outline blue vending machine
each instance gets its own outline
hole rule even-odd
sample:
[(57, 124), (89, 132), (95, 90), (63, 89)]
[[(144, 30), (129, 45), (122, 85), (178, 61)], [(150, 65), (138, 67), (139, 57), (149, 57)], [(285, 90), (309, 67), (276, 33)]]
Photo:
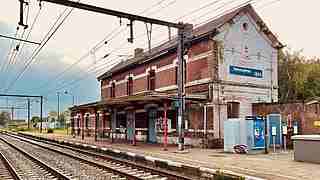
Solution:
[[(274, 144), (273, 139), (275, 139), (275, 145), (277, 146), (281, 146), (282, 144), (282, 134), (281, 119), (281, 115), (279, 114), (269, 114), (267, 117), (268, 124), (269, 142), (269, 146)], [(274, 137), (276, 138), (273, 138)]]
[(253, 124), (253, 141), (253, 145), (252, 149), (264, 149), (265, 147), (265, 130), (264, 119), (262, 117), (258, 116), (257, 115), (254, 119)]
[(265, 129), (264, 120), (262, 117), (258, 116), (247, 116), (246, 119), (246, 138), (247, 136), (246, 143), (247, 145), (249, 150), (257, 150), (264, 149), (265, 145)]

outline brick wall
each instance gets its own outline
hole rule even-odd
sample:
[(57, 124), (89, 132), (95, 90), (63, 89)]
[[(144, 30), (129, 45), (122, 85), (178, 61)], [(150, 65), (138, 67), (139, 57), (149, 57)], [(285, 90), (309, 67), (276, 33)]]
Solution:
[(163, 87), (169, 86), (171, 85), (175, 85), (176, 83), (176, 69), (174, 68), (170, 68), (172, 69), (165, 70), (157, 73), (156, 76), (156, 89)]
[(127, 95), (127, 84), (125, 81), (124, 83), (118, 84), (115, 85), (115, 95), (116, 97), (123, 96)]
[(293, 103), (289, 104), (254, 104), (253, 107), (253, 115), (260, 115), (264, 114), (277, 113), (281, 114), (282, 118), (282, 121), (287, 121), (288, 114), (291, 114), (292, 118), (292, 120), (297, 120), (301, 126), (300, 125), (299, 131), (303, 134), (320, 134), (320, 128), (318, 127), (314, 127), (314, 121), (320, 121), (320, 119), (319, 104), (306, 105), (302, 103)]
[(203, 58), (201, 59), (196, 61), (192, 61), (188, 63), (187, 68), (187, 82), (194, 81), (194, 80), (198, 80), (202, 79), (207, 78), (209, 77), (208, 66), (208, 60), (207, 58)]
[(133, 80), (133, 93), (136, 93), (141, 91), (145, 91), (147, 88), (147, 77), (143, 77), (138, 79)]
[(203, 114), (203, 108), (200, 108), (200, 107), (196, 109), (194, 108), (189, 111), (189, 118), (190, 122), (189, 122), (190, 124), (189, 129), (202, 130), (204, 126), (203, 117), (204, 119)]
[[(164, 87), (171, 86), (176, 84), (176, 72), (175, 59), (177, 58), (176, 53), (171, 53), (166, 55), (145, 64), (143, 64), (122, 72), (115, 73), (112, 78), (102, 80), (101, 85), (101, 93), (102, 99), (110, 98), (110, 90), (109, 85), (111, 80), (120, 81), (124, 83), (116, 83), (116, 89), (115, 91), (116, 97), (123, 96), (127, 94), (127, 86), (124, 81), (130, 74), (134, 76), (133, 85), (133, 94), (147, 90), (147, 80), (146, 73), (147, 69), (155, 66), (157, 69), (162, 68), (161, 70), (156, 70), (156, 89)], [(187, 82), (209, 78), (213, 77), (212, 74), (212, 67), (216, 59), (212, 52), (216, 52), (209, 49), (215, 48), (215, 43), (211, 40), (202, 40), (202, 41), (192, 45), (192, 46), (188, 52), (187, 77)], [(204, 86), (200, 85), (200, 88), (194, 87), (188, 88), (190, 92), (202, 91)], [(139, 75), (140, 76), (138, 79), (134, 77)], [(206, 86), (205, 90), (209, 90)], [(194, 58), (198, 58), (195, 61)]]

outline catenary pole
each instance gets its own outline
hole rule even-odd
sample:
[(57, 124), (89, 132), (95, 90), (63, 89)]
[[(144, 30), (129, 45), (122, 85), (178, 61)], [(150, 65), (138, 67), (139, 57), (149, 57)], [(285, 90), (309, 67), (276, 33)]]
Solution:
[[(40, 2), (47, 2), (65, 6), (84, 10), (113, 16), (120, 18), (124, 18), (129, 19), (131, 23), (130, 22), (131, 35), (129, 39), (133, 40), (132, 32), (133, 30), (132, 25), (133, 27), (133, 21), (139, 21), (152, 24), (161, 25), (178, 29), (178, 46), (177, 50), (178, 62), (178, 94), (178, 99), (177, 97), (179, 103), (178, 108), (178, 123), (179, 137), (178, 150), (184, 150), (184, 131), (183, 133), (184, 127), (184, 122), (185, 100), (185, 92), (184, 88), (185, 72), (184, 68), (185, 64), (183, 57), (185, 48), (184, 50), (185, 37), (187, 30), (191, 30), (188, 28), (189, 24), (178, 23), (174, 23), (146, 17), (136, 15), (118, 11), (113, 10), (95, 6), (78, 2), (67, 0), (40, 0)], [(132, 40), (128, 42), (133, 42)]]
[(40, 96), (40, 133), (42, 133), (42, 129), (43, 117), (43, 96)]
[(57, 92), (57, 118), (58, 124), (60, 121), (59, 122), (60, 119), (60, 92)]
[(28, 116), (28, 129), (30, 129), (30, 99), (28, 99), (27, 102)]

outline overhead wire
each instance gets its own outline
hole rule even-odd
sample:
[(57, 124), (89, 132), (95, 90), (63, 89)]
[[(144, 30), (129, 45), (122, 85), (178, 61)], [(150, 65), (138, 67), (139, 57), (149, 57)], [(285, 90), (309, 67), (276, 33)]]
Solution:
[[(66, 9), (61, 13), (59, 17), (46, 35), (46, 36), (42, 39), (41, 44), (35, 51), (34, 50), (31, 56), (18, 75), (9, 85), (5, 90), (6, 93), (10, 88), (12, 88), (15, 83), (21, 78), (23, 74), (28, 68), (35, 59), (40, 52), (47, 43), (53, 36), (58, 30), (69, 16), (74, 9), (75, 8), (71, 8), (64, 18), (61, 17), (67, 12), (68, 8), (64, 8)], [(61, 18), (62, 18), (61, 22), (59, 23), (58, 23)], [(57, 24), (58, 24), (56, 27), (54, 26)]]
[[(200, 7), (199, 9), (198, 7), (198, 11), (204, 8), (205, 6), (212, 5), (222, 0), (217, 0), (213, 2), (210, 2), (210, 3)], [(88, 74), (95, 73), (99, 72), (99, 70), (103, 70), (106, 71), (106, 69), (104, 69), (104, 65), (101, 69), (100, 67), (98, 71), (94, 70), (96, 69), (95, 67), (91, 73), (89, 70)], [(79, 81), (82, 80), (87, 79), (85, 78), (89, 76), (85, 75), (87, 76), (80, 78), (77, 80), (71, 82), (70, 85), (74, 84)], [(116, 64), (120, 62), (116, 62), (111, 65), (107, 64), (106, 63), (106, 67), (111, 67)], [(176, 18), (177, 19), (185, 17), (187, 15), (183, 15), (183, 16)], [(62, 86), (63, 89), (65, 87), (68, 86), (68, 83), (67, 85)], [(192, 11), (192, 13), (194, 13), (197, 11)], [(136, 39), (141, 37), (139, 36)], [(120, 47), (122, 47), (121, 45)]]
[[(56, 75), (52, 78), (51, 78), (43, 84), (36, 88), (32, 89), (33, 90), (41, 89), (47, 87), (48, 87), (48, 85), (54, 81), (58, 80), (64, 76), (67, 71), (69, 71), (75, 66), (80, 63), (88, 57), (92, 52), (94, 53), (100, 49), (102, 48), (106, 41), (108, 41), (108, 42), (113, 39), (114, 35), (118, 35), (117, 31), (120, 29), (116, 28), (110, 32), (104, 39), (100, 41), (92, 48), (82, 56), (76, 61), (68, 66), (62, 71)], [(93, 62), (95, 63), (99, 62), (97, 61), (98, 62)]]
[[(7, 64), (8, 66), (11, 58), (12, 52), (15, 42), (15, 40), (11, 40), (11, 42), (9, 50), (4, 62), (3, 63), (1, 67), (0, 73), (5, 73), (5, 72), (7, 68)], [(17, 26), (16, 31), (14, 35), (14, 38), (16, 38), (18, 34), (19, 30), (19, 26)]]
[[(102, 46), (101, 46), (98, 48), (97, 46), (100, 44), (105, 42), (105, 40), (108, 36), (104, 38), (105, 39), (101, 41), (85, 55), (83, 56), (77, 61), (71, 65), (63, 71), (56, 76), (55, 75), (54, 81), (55, 79), (60, 77), (69, 70), (72, 69), (73, 66), (80, 63), (82, 60), (89, 56), (91, 51), (93, 50), (95, 51), (99, 50)], [(168, 0), (162, 0), (151, 6), (151, 7), (144, 10), (139, 14), (145, 13), (157, 6), (161, 5), (164, 2)], [(116, 34), (116, 36), (112, 37), (109, 41), (120, 35), (120, 34), (126, 30), (127, 29), (122, 29), (121, 31)], [(167, 7), (173, 4), (172, 2), (176, 2), (176, 0), (175, 0), (165, 6)], [(45, 85), (52, 82), (48, 81)], [(44, 86), (43, 84), (42, 88)], [(119, 29), (118, 27), (117, 29)], [(97, 62), (99, 62), (98, 60)]]
[[(249, 1), (245, 1), (247, 2), (242, 3), (239, 5), (235, 7), (223, 12), (224, 13), (231, 11), (235, 9), (243, 6), (250, 3), (251, 2), (253, 1), (251, 0)], [(80, 80), (86, 78), (84, 77), (82, 78), (80, 78), (77, 80), (72, 81), (69, 85), (73, 85), (74, 84)], [(98, 69), (97, 71), (95, 67), (95, 71), (91, 72), (93, 73), (96, 73), (100, 71), (98, 70), (104, 70), (105, 72), (104, 65), (103, 67)], [(68, 86), (68, 84), (61, 87), (62, 88), (63, 88), (67, 86)], [(202, 9), (206, 6), (202, 6), (201, 8), (198, 9)], [(206, 15), (202, 15), (204, 16), (210, 14), (208, 13), (204, 14)], [(105, 66), (110, 67), (110, 65), (108, 64)], [(220, 15), (220, 14), (216, 16), (215, 17), (215, 18)], [(214, 4), (212, 1), (211, 4)], [(231, 1), (229, 2), (233, 2), (235, 1)], [(221, 6), (219, 9), (222, 8)], [(197, 11), (192, 11), (195, 12)], [(227, 5), (226, 3), (225, 5)], [(184, 15), (183, 17), (185, 17)], [(210, 19), (212, 19), (211, 17)], [(116, 62), (115, 64), (117, 64)]]
[[(107, 40), (107, 38), (109, 42), (110, 41), (121, 34), (121, 33), (125, 31), (125, 29), (122, 30), (116, 34), (116, 36), (111, 37), (113, 38), (108, 39), (108, 37), (112, 35), (116, 31), (120, 29), (119, 27), (115, 29), (102, 40), (99, 42), (91, 49), (84, 55), (80, 57), (80, 59), (67, 67), (67, 68), (57, 75), (52, 79), (40, 87), (40, 88), (44, 87), (50, 83), (51, 82), (58, 79), (60, 77), (73, 67), (78, 64), (87, 57), (89, 56), (92, 51), (95, 52), (99, 50), (99, 49), (103, 47), (103, 45)], [(139, 14), (144, 13), (160, 5), (167, 0), (162, 0), (152, 5), (151, 7), (144, 10)], [(177, 0), (173, 0), (175, 1)]]
[[(3, 73), (7, 75), (8, 76), (4, 76), (3, 84), (4, 84), (3, 88), (4, 88), (10, 75), (11, 70), (14, 69), (14, 65), (14, 61), (17, 56), (18, 53), (20, 52), (21, 48), (20, 49), (21, 42), (19, 39), (18, 41), (15, 45), (15, 49), (13, 46), (12, 48), (12, 52), (7, 65)], [(26, 12), (25, 16), (26, 18), (26, 24), (27, 24), (29, 17), (29, 1), (24, 8), (24, 12)], [(26, 31), (26, 26), (25, 28), (24, 26), (23, 31), (19, 38), (22, 39), (24, 39), (24, 35)], [(9, 67), (13, 66), (12, 68)]]
[[(33, 21), (26, 37), (25, 40), (28, 40), (29, 39), (35, 25), (36, 24), (41, 13), (41, 9), (43, 8), (39, 8), (39, 9)], [(16, 59), (19, 58), (22, 52), (22, 50), (24, 47), (25, 43), (23, 41), (20, 49), (19, 54), (18, 54)], [(15, 62), (12, 64), (16, 65), (17, 63), (17, 61), (13, 61)]]
[[(7, 64), (1, 72), (6, 75), (3, 80), (2, 79), (4, 85), (3, 86), (2, 88), (4, 88), (9, 77), (11, 68), (10, 67), (14, 64), (12, 63), (16, 56), (19, 51), (20, 43), (21, 41), (18, 40), (18, 43), (15, 43), (15, 40), (14, 40), (12, 45), (9, 51), (10, 55), (8, 57)], [(24, 12), (26, 12), (25, 16), (27, 20), (29, 16), (29, 5), (27, 4), (24, 8)], [(26, 28), (24, 28), (22, 34), (18, 38), (23, 39), (25, 34)], [(15, 39), (18, 36), (19, 36), (18, 29), (19, 31), (19, 25), (17, 28), (17, 31), (15, 35)], [(26, 10), (27, 8), (27, 12)]]

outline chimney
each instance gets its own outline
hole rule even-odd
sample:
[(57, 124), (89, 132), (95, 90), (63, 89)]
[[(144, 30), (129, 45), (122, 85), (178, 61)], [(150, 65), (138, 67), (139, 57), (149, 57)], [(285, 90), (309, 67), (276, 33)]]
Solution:
[(142, 56), (144, 49), (140, 48), (136, 48), (134, 51), (134, 57), (137, 57)]

